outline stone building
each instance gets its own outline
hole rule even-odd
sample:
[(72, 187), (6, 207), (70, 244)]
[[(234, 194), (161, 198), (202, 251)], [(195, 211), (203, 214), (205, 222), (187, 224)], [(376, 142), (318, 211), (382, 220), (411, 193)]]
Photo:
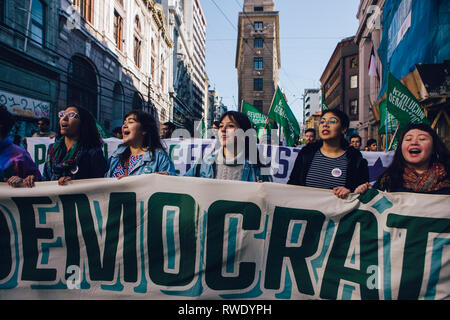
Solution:
[(122, 123), (124, 114), (129, 110), (137, 108), (152, 112), (160, 122), (169, 119), (171, 107), (169, 98), (168, 79), (169, 60), (173, 44), (167, 32), (167, 24), (163, 8), (160, 4), (152, 0), (131, 1), (127, 0), (97, 0), (73, 1), (61, 0), (59, 39), (57, 50), (60, 58), (58, 62), (59, 67), (62, 71), (58, 101), (59, 108), (72, 103), (88, 108), (106, 129), (110, 131)]
[(359, 82), (358, 77), (359, 71), (358, 48), (354, 41), (354, 37), (348, 37), (338, 43), (320, 79), (326, 103), (330, 109), (337, 108), (345, 112), (350, 117), (350, 126), (348, 134), (351, 134), (359, 120), (359, 112), (358, 108), (359, 98), (359, 90), (358, 92)]
[[(355, 42), (358, 46), (359, 56), (359, 120), (357, 126), (358, 133), (362, 138), (362, 145), (365, 146), (368, 139), (374, 138), (378, 141), (377, 145), (383, 146), (384, 140), (378, 134), (379, 122), (380, 118), (377, 105), (378, 96), (381, 85), (382, 73), (381, 62), (377, 52), (381, 41), (382, 30), (381, 17), (381, 13), (385, 1), (369, 0), (364, 0), (360, 2), (358, 10), (357, 17), (360, 23), (355, 36)], [(372, 48), (375, 55), (375, 62), (378, 72), (378, 76), (369, 76), (368, 69)]]
[(58, 19), (59, 1), (55, 0), (14, 1), (0, 0), (0, 105), (6, 106), (9, 111), (15, 115), (18, 120), (11, 133), (22, 136), (30, 136), (38, 129), (35, 125), (37, 119), (44, 116), (51, 119), (53, 127), (56, 120), (55, 110), (58, 103), (58, 92), (59, 80), (61, 71), (58, 66), (59, 56), (56, 50), (58, 43)]
[(194, 129), (194, 121), (201, 119), (204, 112), (207, 108), (208, 92), (208, 81), (205, 70), (206, 66), (206, 20), (199, 0), (161, 0), (161, 3), (167, 13), (169, 30), (168, 31), (173, 41), (173, 47), (172, 56), (169, 63), (170, 69), (170, 97), (173, 107), (171, 119), (178, 127), (183, 127), (187, 129), (192, 133)]
[(240, 108), (243, 100), (251, 104), (263, 112), (267, 114), (270, 109), (272, 100), (279, 81), (279, 71), (281, 67), (281, 62), (279, 36), (279, 12), (275, 10), (275, 1), (271, 0), (244, 0), (243, 11), (239, 13), (236, 59), (236, 66), (238, 77), (238, 96)]

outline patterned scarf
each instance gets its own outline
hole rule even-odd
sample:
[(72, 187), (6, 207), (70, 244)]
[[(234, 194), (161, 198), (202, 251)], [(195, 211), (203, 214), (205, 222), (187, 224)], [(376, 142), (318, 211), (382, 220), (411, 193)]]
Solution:
[(425, 173), (419, 174), (413, 169), (409, 168), (405, 168), (403, 176), (404, 182), (405, 187), (412, 190), (416, 192), (428, 192), (437, 191), (446, 187), (450, 187), (450, 181), (447, 177), (447, 173), (444, 166), (439, 163), (434, 163)]
[(81, 149), (77, 141), (67, 152), (65, 144), (64, 137), (59, 138), (48, 151), (48, 158), (47, 160), (52, 169), (52, 180), (57, 180), (61, 177), (70, 176), (78, 170), (77, 165), (77, 158)]

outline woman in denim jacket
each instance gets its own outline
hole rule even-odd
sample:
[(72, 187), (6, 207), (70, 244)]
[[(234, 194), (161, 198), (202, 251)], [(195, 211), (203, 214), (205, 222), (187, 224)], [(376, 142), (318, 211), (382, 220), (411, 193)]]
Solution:
[(123, 142), (108, 160), (108, 165), (109, 169), (105, 176), (110, 177), (122, 178), (126, 176), (155, 173), (159, 173), (175, 175), (175, 169), (173, 163), (165, 151), (161, 143), (156, 122), (153, 116), (141, 110), (132, 110), (125, 116), (122, 128)]
[(271, 182), (272, 178), (269, 167), (264, 167), (259, 161), (256, 140), (256, 134), (250, 134), (251, 124), (247, 116), (240, 112), (230, 111), (221, 116), (218, 134), (218, 140), (221, 147), (216, 151), (208, 155), (200, 162), (195, 164), (184, 176), (229, 180), (236, 180), (252, 182)]

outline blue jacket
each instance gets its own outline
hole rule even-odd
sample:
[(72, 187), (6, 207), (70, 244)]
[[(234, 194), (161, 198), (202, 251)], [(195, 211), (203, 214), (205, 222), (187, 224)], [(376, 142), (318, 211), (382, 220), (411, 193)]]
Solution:
[[(145, 152), (142, 158), (139, 162), (128, 174), (133, 175), (148, 174), (156, 172), (167, 172), (171, 175), (176, 175), (174, 164), (167, 154), (161, 149), (157, 149), (153, 152), (149, 150)], [(120, 156), (127, 148), (127, 146), (122, 144), (118, 146), (117, 150), (112, 154), (108, 161), (108, 170), (105, 177), (111, 177), (114, 171), (120, 162)]]
[[(218, 152), (216, 152), (209, 155), (199, 163), (194, 164), (183, 176), (198, 177), (215, 179), (217, 173), (215, 160)], [(272, 182), (272, 175), (263, 175), (261, 172), (261, 166), (254, 164), (252, 164), (246, 159), (243, 166), (242, 175), (240, 181), (256, 182), (259, 181), (268, 182)], [(270, 167), (265, 169), (270, 170)]]

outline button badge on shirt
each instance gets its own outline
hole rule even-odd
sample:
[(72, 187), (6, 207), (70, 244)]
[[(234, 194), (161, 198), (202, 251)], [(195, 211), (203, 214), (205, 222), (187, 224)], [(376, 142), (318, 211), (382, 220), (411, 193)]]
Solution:
[(340, 177), (342, 174), (342, 170), (339, 168), (335, 168), (331, 171), (331, 175), (334, 177)]

